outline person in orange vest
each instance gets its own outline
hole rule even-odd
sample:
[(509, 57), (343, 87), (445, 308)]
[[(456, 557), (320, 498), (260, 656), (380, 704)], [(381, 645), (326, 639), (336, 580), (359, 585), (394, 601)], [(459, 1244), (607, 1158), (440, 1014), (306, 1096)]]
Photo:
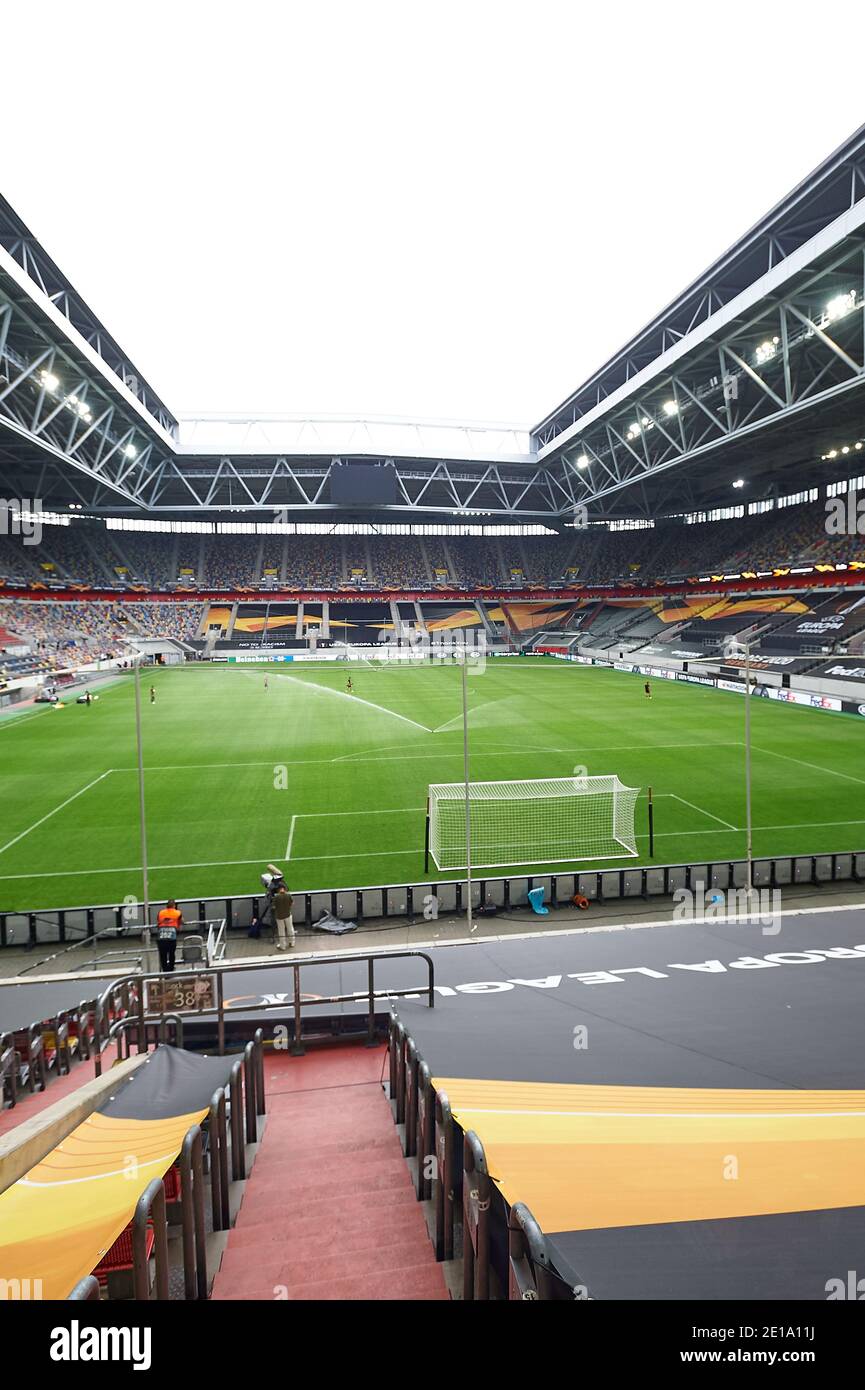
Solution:
[(175, 957), (177, 941), (177, 932), (182, 923), (182, 913), (178, 910), (176, 900), (169, 900), (168, 905), (159, 912), (157, 922), (157, 943), (159, 954), (161, 972), (173, 972), (175, 968)]

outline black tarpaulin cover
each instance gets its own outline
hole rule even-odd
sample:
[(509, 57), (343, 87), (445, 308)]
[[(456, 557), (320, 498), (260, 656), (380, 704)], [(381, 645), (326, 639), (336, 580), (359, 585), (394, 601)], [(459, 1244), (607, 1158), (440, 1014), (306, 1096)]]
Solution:
[(237, 1056), (204, 1056), (165, 1045), (160, 1045), (133, 1074), (116, 1095), (105, 1102), (99, 1109), (103, 1115), (119, 1119), (157, 1120), (208, 1109), (214, 1090), (227, 1085)]

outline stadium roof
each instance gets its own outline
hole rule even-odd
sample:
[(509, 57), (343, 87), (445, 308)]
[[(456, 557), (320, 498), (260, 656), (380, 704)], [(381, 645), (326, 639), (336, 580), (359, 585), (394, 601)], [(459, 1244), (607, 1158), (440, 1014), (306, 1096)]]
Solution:
[(204, 415), (179, 423), (7, 203), (0, 199), (0, 487), (7, 496), (40, 497), (47, 508), (79, 504), (91, 512), (157, 515), (290, 512), (346, 517), (330, 496), (334, 469), (345, 461), (392, 463), (398, 491), (383, 512), (427, 517), (481, 512), (495, 519), (566, 521), (582, 503), (591, 516), (660, 515), (753, 500), (853, 474), (840, 450), (865, 433), (861, 389), (865, 379), (865, 138), (863, 126), (532, 432), (515, 426), (332, 417), (320, 419)]

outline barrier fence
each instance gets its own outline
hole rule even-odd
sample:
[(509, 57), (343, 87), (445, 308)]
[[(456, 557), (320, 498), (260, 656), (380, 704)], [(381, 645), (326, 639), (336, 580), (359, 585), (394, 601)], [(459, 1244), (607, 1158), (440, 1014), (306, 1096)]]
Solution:
[[(575, 1301), (575, 1292), (556, 1272), (541, 1228), (526, 1205), (518, 1202), (509, 1208), (489, 1174), (482, 1141), (474, 1131), (462, 1132), (453, 1115), (446, 1091), (433, 1087), (430, 1071), (402, 1022), (391, 1013), (388, 1034), (388, 1064), (389, 1092), (395, 1124), (404, 1126), (403, 1152), (416, 1160), (415, 1194), (418, 1201), (433, 1201), (433, 1242), (438, 1262), (463, 1258), (463, 1301), (487, 1301), (494, 1298), (518, 1301)], [(434, 1176), (430, 1176), (428, 1164), (431, 1159)]]
[[(218, 1055), (225, 1053), (226, 1021), (235, 1015), (250, 1015), (250, 1003), (225, 1003), (225, 981), (263, 969), (259, 962), (208, 967), (187, 975), (138, 974), (111, 981), (94, 1006), (92, 1050), (97, 1077), (102, 1073), (102, 1053), (114, 1036), (125, 1039), (128, 1054), (134, 1040), (139, 1052), (165, 1039), (166, 1028), (209, 1018), (216, 1022)], [(257, 1015), (275, 1011), (291, 1014), (294, 1024), (291, 1053), (303, 1055), (303, 1017), (305, 1008), (366, 1002), (367, 1040), (376, 1040), (376, 1006), (384, 1000), (426, 994), (428, 1006), (434, 1008), (434, 966), (430, 954), (413, 949), (365, 953), (344, 952), (337, 955), (316, 955), (303, 960), (269, 962), (268, 972), (291, 973), (292, 995), (259, 1002), (254, 1006)], [(304, 970), (334, 964), (344, 967), (352, 963), (367, 966), (367, 990), (304, 998), (300, 981)], [(375, 968), (377, 961), (417, 958), (427, 963), (427, 983), (425, 989), (387, 987), (386, 996), (376, 991)], [(166, 981), (171, 989), (189, 983), (189, 1001), (180, 1015), (175, 993), (165, 994)], [(166, 1009), (166, 999), (171, 1000), (171, 1007)]]
[[(543, 886), (545, 902), (566, 907), (578, 893), (590, 901), (604, 902), (620, 898), (668, 896), (678, 889), (744, 887), (746, 859), (707, 860), (682, 864), (648, 865), (482, 878), (472, 882), (473, 909), (507, 909), (528, 907), (528, 892)], [(465, 880), (451, 879), (359, 888), (293, 891), (295, 927), (311, 932), (322, 916), (330, 915), (345, 922), (432, 917), (464, 913), (468, 905)], [(0, 913), (0, 947), (35, 947), (41, 944), (87, 942), (113, 929), (118, 937), (137, 940), (142, 934), (142, 924), (130, 925), (121, 906), (100, 906)], [(769, 887), (849, 881), (865, 883), (865, 850), (811, 854), (766, 856), (754, 859), (754, 885)], [(214, 921), (226, 923), (218, 944), (222, 951), (226, 931), (247, 931), (265, 904), (261, 894), (178, 900), (188, 932), (199, 933)], [(152, 904), (154, 917), (166, 901), (158, 900)]]

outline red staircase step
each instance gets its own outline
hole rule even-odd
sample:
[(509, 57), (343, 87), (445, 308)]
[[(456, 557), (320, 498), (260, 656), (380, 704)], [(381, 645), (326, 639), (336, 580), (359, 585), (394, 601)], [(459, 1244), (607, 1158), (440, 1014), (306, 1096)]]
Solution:
[[(416, 1203), (414, 1190), (410, 1185), (404, 1188), (386, 1189), (376, 1192), (339, 1198), (324, 1196), (304, 1201), (303, 1208), (298, 1214), (297, 1221), (318, 1220), (324, 1216), (332, 1222), (351, 1220), (362, 1212), (377, 1213), (377, 1220), (383, 1221), (382, 1211), (399, 1206), (415, 1207)], [(272, 1225), (283, 1219), (291, 1221), (294, 1207), (288, 1200), (279, 1207), (272, 1204), (265, 1204), (256, 1209), (246, 1204), (250, 1193), (248, 1189), (237, 1218), (235, 1229), (253, 1225)]]
[[(441, 1269), (435, 1264), (401, 1271), (393, 1286), (388, 1287), (385, 1281), (377, 1283), (364, 1276), (349, 1276), (337, 1279), (312, 1282), (286, 1290), (281, 1296), (290, 1301), (382, 1301), (445, 1300), (449, 1298)], [(220, 1280), (214, 1283), (213, 1298), (220, 1301), (237, 1298), (272, 1301), (275, 1296), (273, 1288), (265, 1285), (240, 1291), (230, 1290)]]
[(231, 1278), (240, 1289), (246, 1283), (258, 1287), (265, 1283), (280, 1284), (292, 1287), (326, 1279), (372, 1275), (428, 1265), (428, 1244), (415, 1239), (401, 1240), (381, 1245), (375, 1244), (375, 1231), (363, 1232), (365, 1243), (355, 1242), (355, 1249), (334, 1231), (334, 1249), (321, 1248), (306, 1256), (287, 1251), (280, 1247), (271, 1247), (272, 1255), (263, 1248), (257, 1250), (254, 1261), (250, 1260), (248, 1249), (226, 1250), (220, 1268), (220, 1279)]
[(282, 1055), (267, 1059), (268, 1117), (263, 1137), (212, 1291), (215, 1300), (392, 1300), (445, 1299), (449, 1296), (428, 1235), (380, 1080), (383, 1052), (357, 1047), (298, 1059)]
[(265, 1258), (271, 1245), (283, 1248), (293, 1259), (298, 1253), (304, 1257), (316, 1250), (326, 1251), (337, 1241), (344, 1239), (346, 1244), (339, 1248), (364, 1249), (374, 1244), (388, 1245), (411, 1239), (428, 1242), (429, 1238), (422, 1213), (418, 1209), (416, 1223), (411, 1220), (408, 1213), (392, 1226), (383, 1221), (381, 1209), (361, 1210), (351, 1214), (341, 1213), (336, 1230), (332, 1218), (323, 1212), (316, 1216), (279, 1216), (259, 1224), (236, 1226), (232, 1234), (231, 1251), (252, 1246)]

